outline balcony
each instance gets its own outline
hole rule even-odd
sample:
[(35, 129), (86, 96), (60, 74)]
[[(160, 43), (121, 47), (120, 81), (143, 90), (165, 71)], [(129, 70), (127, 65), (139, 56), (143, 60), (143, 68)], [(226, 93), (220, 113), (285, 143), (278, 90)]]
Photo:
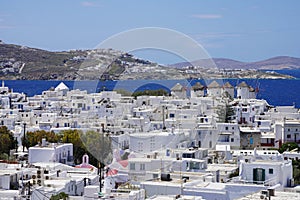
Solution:
[(221, 143), (226, 142), (226, 143), (231, 141), (228, 139), (219, 139), (217, 142)]
[(264, 147), (274, 147), (274, 143), (261, 143), (261, 146)]

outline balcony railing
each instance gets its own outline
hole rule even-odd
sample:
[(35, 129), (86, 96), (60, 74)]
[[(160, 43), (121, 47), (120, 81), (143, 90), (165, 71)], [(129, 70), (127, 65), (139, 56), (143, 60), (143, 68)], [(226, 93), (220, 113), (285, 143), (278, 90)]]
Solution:
[(216, 142), (230, 142), (229, 139), (221, 139)]
[(274, 146), (274, 143), (261, 143), (261, 146), (272, 147)]

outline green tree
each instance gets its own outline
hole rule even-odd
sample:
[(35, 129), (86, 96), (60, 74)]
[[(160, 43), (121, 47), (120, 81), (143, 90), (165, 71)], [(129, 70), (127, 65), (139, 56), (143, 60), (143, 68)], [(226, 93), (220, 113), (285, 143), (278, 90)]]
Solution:
[(300, 160), (295, 160), (291, 161), (293, 162), (293, 176), (295, 185), (300, 185)]
[(103, 164), (110, 163), (112, 159), (112, 154), (111, 141), (110, 137), (106, 136), (104, 133), (100, 133), (93, 131), (88, 131), (82, 136), (82, 140), (85, 146), (88, 151), (88, 154), (90, 158), (90, 163), (95, 166), (99, 166), (98, 165), (100, 161), (101, 166), (105, 165)]
[(281, 153), (282, 153), (288, 150), (290, 151), (291, 150), (298, 148), (298, 144), (294, 142), (287, 142), (283, 144), (282, 145), (279, 149), (278, 151)]
[(63, 200), (61, 199), (66, 200), (68, 198), (68, 194), (67, 194), (63, 192), (60, 193), (55, 195), (52, 195), (50, 199), (51, 200)]
[(8, 130), (6, 126), (1, 126), (0, 129), (0, 154), (5, 154), (9, 155), (10, 154), (10, 150), (15, 149), (16, 149), (17, 145), (17, 142), (13, 136), (13, 134)]
[(62, 138), (62, 142), (65, 143), (72, 143), (73, 145), (73, 150), (74, 160), (75, 164), (80, 164), (81, 162), (82, 157), (87, 151), (81, 139), (82, 133), (83, 135), (82, 131), (76, 130), (67, 130), (60, 132), (60, 134)]
[(25, 141), (23, 137), (22, 139), (23, 143), (26, 147), (28, 150), (28, 148), (36, 145), (42, 142), (42, 139), (45, 138), (48, 142), (52, 143), (56, 143), (60, 141), (61, 140), (61, 136), (58, 134), (53, 133), (55, 132), (49, 132), (42, 130), (36, 130), (38, 131), (31, 132), (27, 132), (25, 138), (26, 136), (26, 140)]
[(123, 89), (116, 89), (118, 90), (113, 90), (115, 91), (119, 94), (121, 94), (123, 96), (130, 96), (133, 94), (131, 92)]
[(163, 89), (159, 89), (157, 90), (148, 90), (140, 91), (136, 91), (131, 95), (134, 97), (147, 95), (145, 96), (168, 96), (170, 95), (169, 92)]
[(225, 105), (219, 105), (217, 108), (216, 114), (217, 112), (218, 117), (217, 121), (221, 123), (228, 123), (232, 121), (234, 116), (235, 116), (235, 111), (233, 107), (228, 103), (226, 101)]

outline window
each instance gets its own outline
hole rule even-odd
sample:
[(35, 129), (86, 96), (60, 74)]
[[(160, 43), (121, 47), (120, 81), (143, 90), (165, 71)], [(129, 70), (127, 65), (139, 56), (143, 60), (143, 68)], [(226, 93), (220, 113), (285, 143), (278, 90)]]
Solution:
[(225, 130), (228, 130), (228, 127), (226, 125)]
[(269, 174), (273, 174), (273, 168), (269, 168)]
[(287, 131), (289, 132), (290, 130), (288, 127)]
[(198, 135), (201, 136), (201, 131), (198, 130)]
[(212, 141), (210, 141), (209, 144), (209, 148), (212, 148)]
[(291, 135), (289, 134), (288, 133), (287, 138), (291, 138)]
[(257, 123), (259, 127), (261, 124), (261, 122), (259, 121)]
[(231, 138), (231, 142), (234, 142), (234, 138)]
[(135, 170), (135, 163), (130, 163), (130, 170)]
[(143, 142), (138, 142), (138, 150), (139, 152), (143, 152), (144, 147)]
[(196, 170), (200, 169), (200, 163), (196, 162), (190, 162), (190, 169), (198, 169)]
[(145, 170), (145, 164), (143, 163), (141, 164), (140, 165), (140, 169), (141, 171)]

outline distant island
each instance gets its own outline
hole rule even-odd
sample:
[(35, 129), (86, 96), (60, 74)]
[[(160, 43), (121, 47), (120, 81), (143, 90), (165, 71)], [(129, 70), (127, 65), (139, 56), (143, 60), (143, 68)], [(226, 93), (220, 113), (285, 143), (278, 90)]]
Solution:
[(247, 63), (223, 58), (215, 58), (211, 60), (200, 60), (192, 62), (177, 63), (169, 66), (162, 65), (145, 60), (137, 58), (128, 53), (112, 49), (72, 50), (68, 51), (54, 52), (33, 48), (11, 44), (6, 44), (0, 40), (0, 78), (8, 80), (124, 80), (147, 79), (182, 79), (221, 78), (249, 78), (272, 79), (290, 79), (294, 77), (278, 73), (273, 70), (286, 69), (300, 69), (300, 58), (296, 58), (285, 56), (271, 58), (263, 61)]

